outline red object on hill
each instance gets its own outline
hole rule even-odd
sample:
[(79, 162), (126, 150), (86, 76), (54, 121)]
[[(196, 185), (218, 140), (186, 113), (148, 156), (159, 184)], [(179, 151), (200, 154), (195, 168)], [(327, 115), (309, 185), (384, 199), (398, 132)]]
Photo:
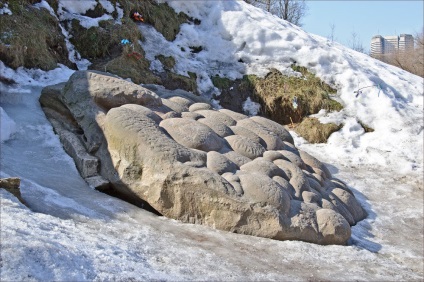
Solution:
[(140, 13), (136, 12), (134, 12), (131, 17), (133, 20), (138, 21), (144, 22), (144, 18), (143, 17)]
[(131, 57), (133, 57), (137, 60), (139, 60), (143, 57), (140, 53), (136, 52), (131, 52), (133, 53), (130, 53), (126, 56)]

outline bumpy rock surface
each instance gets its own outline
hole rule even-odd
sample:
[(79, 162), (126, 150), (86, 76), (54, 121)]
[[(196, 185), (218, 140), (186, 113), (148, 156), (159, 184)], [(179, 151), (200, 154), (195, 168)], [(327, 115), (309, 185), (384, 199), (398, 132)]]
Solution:
[(290, 135), (281, 125), (261, 117), (250, 117), (227, 110), (216, 110), (199, 97), (179, 90), (172, 92), (158, 88), (153, 91), (110, 75), (91, 71), (80, 71), (75, 73), (66, 84), (50, 86), (43, 90), (40, 101), (47, 116), (55, 128), (69, 154), (74, 157), (78, 168), (89, 184), (99, 188), (110, 187), (129, 197), (140, 199), (165, 216), (187, 222), (201, 224), (228, 231), (282, 240), (300, 240), (323, 244), (345, 244), (351, 233), (350, 226), (364, 218), (366, 214), (348, 187), (338, 179), (334, 179), (328, 169), (318, 160), (304, 152), (297, 150)]

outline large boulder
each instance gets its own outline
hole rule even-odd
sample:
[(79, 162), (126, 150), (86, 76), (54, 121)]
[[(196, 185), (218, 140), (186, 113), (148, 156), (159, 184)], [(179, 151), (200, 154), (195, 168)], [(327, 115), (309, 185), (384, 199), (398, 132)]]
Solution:
[[(87, 182), (110, 187), (129, 198), (145, 202), (162, 215), (186, 222), (201, 224), (228, 231), (282, 240), (300, 240), (322, 244), (345, 244), (351, 235), (350, 226), (365, 217), (365, 213), (350, 190), (339, 179), (333, 179), (325, 165), (315, 158), (296, 149), (289, 133), (280, 124), (257, 117), (249, 117), (226, 110), (216, 110), (197, 96), (180, 90), (173, 92), (159, 88), (152, 91), (111, 75), (90, 71), (77, 71), (66, 84), (48, 87), (43, 90), (40, 100), (47, 116)], [(66, 122), (77, 124), (66, 126)], [(66, 130), (73, 126), (76, 130)]]

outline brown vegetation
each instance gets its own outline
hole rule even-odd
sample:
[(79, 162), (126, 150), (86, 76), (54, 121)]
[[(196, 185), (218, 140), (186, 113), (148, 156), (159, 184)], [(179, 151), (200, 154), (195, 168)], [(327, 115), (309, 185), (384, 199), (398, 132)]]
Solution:
[(324, 124), (320, 123), (318, 119), (309, 117), (303, 120), (300, 124), (295, 127), (295, 132), (304, 138), (310, 143), (325, 143), (333, 132), (335, 132), (342, 128), (342, 125), (337, 125), (332, 123)]
[[(329, 97), (337, 91), (309, 72), (303, 67), (293, 65), (292, 68), (296, 71), (302, 73), (301, 77), (283, 75), (282, 73), (273, 68), (263, 79), (254, 75), (247, 75), (241, 80), (233, 81), (217, 77), (212, 78), (214, 85), (222, 91), (221, 95), (217, 97), (223, 107), (233, 110), (240, 111), (242, 101), (238, 100), (241, 96), (244, 101), (248, 97), (261, 105), (260, 114), (281, 124), (288, 124), (292, 122), (299, 122), (308, 115), (317, 113), (320, 109), (325, 109), (329, 111), (338, 111), (342, 109), (342, 105)], [(293, 100), (296, 96), (298, 106), (295, 110), (293, 106)]]
[(27, 68), (39, 68), (43, 70), (50, 70), (56, 68), (58, 62), (69, 67), (75, 67), (68, 59), (68, 51), (62, 34), (57, 21), (46, 9), (38, 9), (31, 6), (36, 1), (26, 0), (28, 1), (19, 0), (17, 1), (9, 1), (9, 7), (13, 15), (1, 15), (0, 34), (0, 60), (13, 69), (23, 66)]

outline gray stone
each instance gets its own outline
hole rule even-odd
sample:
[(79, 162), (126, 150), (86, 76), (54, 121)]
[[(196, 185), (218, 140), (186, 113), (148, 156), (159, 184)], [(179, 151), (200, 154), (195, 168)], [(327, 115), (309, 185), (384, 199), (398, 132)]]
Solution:
[(313, 192), (307, 191), (303, 191), (302, 193), (302, 197), (304, 201), (304, 202), (309, 203), (314, 203), (318, 205), (319, 206), (321, 206), (321, 202), (322, 198), (319, 194)]
[(285, 150), (281, 150), (277, 152), (280, 152), (284, 157), (284, 158), (288, 160), (298, 166), (299, 168), (303, 169), (307, 168), (306, 167), (304, 163), (300, 157), (300, 156), (296, 154), (291, 151)]
[(162, 104), (164, 105), (173, 111), (182, 114), (180, 113), (188, 111), (188, 107), (180, 104), (171, 100), (166, 99), (162, 99)]
[(157, 106), (162, 104), (161, 99), (153, 92), (143, 87), (111, 75), (106, 75), (103, 73), (92, 71), (78, 71), (73, 74), (64, 89), (64, 97), (66, 104), (73, 103), (77, 97), (73, 97), (72, 93), (78, 93), (78, 96), (90, 96), (97, 105), (107, 110), (116, 107), (127, 104), (133, 104)]
[(181, 117), (183, 118), (187, 118), (195, 120), (197, 120), (201, 118), (203, 118), (205, 117), (195, 112), (182, 112)]
[(347, 221), (350, 225), (354, 225), (355, 223), (355, 221), (352, 215), (341, 200), (336, 196), (332, 193), (322, 193), (323, 198), (327, 200), (333, 204), (339, 214), (341, 214)]
[(247, 118), (249, 117), (243, 114), (239, 113), (226, 109), (220, 109), (219, 112), (223, 113), (229, 116), (235, 120), (237, 121), (243, 119)]
[(199, 122), (189, 119), (175, 118), (172, 118), (164, 120), (160, 123), (160, 127), (164, 128), (173, 139), (180, 144), (184, 146), (189, 148), (201, 150), (206, 152), (213, 151), (218, 151), (222, 148), (223, 144), (222, 138), (218, 136), (214, 131), (207, 126)]
[(193, 104), (189, 107), (189, 111), (192, 112), (194, 112), (202, 110), (211, 110), (212, 108), (213, 107), (209, 104), (205, 103), (195, 103)]
[(269, 119), (264, 118), (259, 116), (255, 116), (250, 118), (252, 119), (252, 120), (262, 125), (270, 130), (276, 134), (282, 141), (286, 141), (292, 144), (294, 144), (294, 142), (293, 138), (287, 130), (281, 125)]
[(221, 175), (226, 180), (233, 186), (237, 196), (240, 197), (244, 194), (244, 191), (242, 187), (241, 188), (240, 178), (236, 175), (230, 172), (227, 172)]
[(249, 130), (243, 127), (239, 126), (231, 126), (230, 128), (233, 132), (236, 135), (240, 135), (248, 138), (258, 143), (264, 147), (266, 147), (266, 145), (265, 141), (256, 134)]
[(212, 129), (216, 134), (222, 137), (227, 137), (225, 136), (233, 135), (233, 132), (229, 127), (222, 123), (218, 121), (208, 118), (202, 118), (197, 121), (206, 125)]
[(345, 244), (347, 238), (351, 237), (351, 230), (348, 223), (341, 215), (334, 211), (329, 209), (320, 209), (316, 211), (316, 217), (319, 231), (324, 239), (320, 243), (325, 245), (332, 244), (341, 244), (341, 245)]
[(207, 168), (216, 173), (221, 174), (228, 172), (230, 172), (235, 173), (238, 168), (238, 166), (223, 155), (219, 153), (214, 151), (211, 151), (207, 153)]
[(88, 185), (92, 188), (97, 190), (103, 192), (111, 190), (110, 184), (111, 183), (99, 175), (95, 175), (97, 176), (88, 177), (84, 179)]
[[(251, 118), (226, 110), (215, 110), (202, 98), (181, 90), (171, 91), (159, 86), (148, 86), (150, 90), (121, 80), (115, 76), (90, 71), (76, 72), (66, 84), (44, 89), (43, 108), (62, 142), (74, 159), (89, 185), (101, 190), (111, 188), (134, 200), (147, 202), (154, 209), (165, 216), (186, 222), (201, 224), (228, 231), (282, 240), (301, 240), (323, 244), (345, 244), (350, 235), (350, 224), (354, 224), (362, 217), (356, 200), (338, 180), (334, 180), (321, 162), (312, 157), (297, 150), (280, 125), (258, 117)], [(81, 132), (78, 136), (70, 132), (68, 128), (74, 128), (73, 132)], [(99, 163), (99, 170), (95, 169)]]
[(332, 177), (331, 173), (330, 172), (327, 167), (318, 160), (309, 154), (303, 151), (299, 151), (300, 155), (300, 156), (305, 164), (313, 168), (315, 168), (319, 169), (325, 173), (326, 178), (331, 179)]
[(65, 150), (74, 160), (77, 168), (83, 178), (86, 178), (92, 176), (99, 174), (98, 173), (99, 160), (95, 157), (87, 153), (85, 148), (79, 138), (74, 134), (65, 130), (60, 133), (59, 137), (62, 143)]
[(227, 158), (233, 162), (239, 167), (240, 167), (245, 164), (253, 160), (244, 156), (234, 151), (229, 151), (222, 154), (227, 157)]
[(310, 185), (309, 187), (309, 182), (306, 177), (302, 170), (297, 166), (291, 162), (279, 159), (274, 161), (274, 165), (275, 164), (284, 171), (289, 178), (290, 178), (289, 182), (294, 188), (296, 192), (295, 195), (295, 199), (301, 199), (303, 191), (309, 191)]
[(290, 208), (290, 197), (281, 186), (270, 178), (262, 174), (251, 173), (247, 174), (238, 174), (244, 193), (243, 197), (247, 199), (253, 203), (258, 203), (263, 206), (267, 206), (269, 205), (277, 208), (283, 215), (287, 215)]
[(244, 119), (237, 121), (237, 126), (240, 126), (251, 131), (257, 135), (265, 142), (266, 146), (266, 150), (281, 150), (285, 148), (283, 141), (273, 132), (267, 128), (249, 118), (250, 119)]
[(233, 136), (229, 136), (225, 137), (225, 139), (234, 151), (250, 159), (254, 159), (258, 157), (262, 156), (265, 151), (265, 148), (263, 147), (258, 143), (257, 143), (250, 139), (240, 135), (231, 135)]
[(280, 176), (277, 175), (271, 178), (280, 185), (286, 192), (289, 196), (291, 201), (295, 196), (296, 191), (295, 190), (288, 180)]
[(172, 97), (166, 98), (170, 101), (174, 103), (176, 103), (183, 107), (188, 109), (194, 102), (194, 101), (185, 97), (178, 96), (174, 96)]
[(267, 151), (263, 154), (263, 158), (268, 161), (272, 162), (278, 159), (288, 160), (283, 154), (278, 151)]
[(236, 123), (236, 121), (234, 119), (227, 115), (221, 112), (214, 110), (197, 110), (196, 112), (202, 115), (206, 118), (220, 122), (224, 124), (229, 127), (235, 125)]
[(22, 204), (26, 205), (26, 203), (23, 199), (21, 195), (20, 188), (20, 178), (16, 177), (10, 177), (6, 178), (0, 178), (0, 188), (2, 188), (4, 189), (16, 197)]
[(177, 112), (173, 111), (170, 111), (160, 116), (162, 120), (174, 118), (181, 118), (181, 114)]
[(332, 192), (346, 207), (350, 213), (353, 217), (354, 221), (357, 222), (365, 218), (366, 217), (366, 213), (357, 201), (353, 195), (346, 191), (342, 189), (338, 188), (335, 188), (330, 191)]
[(271, 162), (263, 159), (264, 158), (256, 158), (256, 159), (248, 163), (247, 163), (240, 167), (240, 170), (246, 172), (253, 173), (257, 173), (268, 176), (268, 177), (272, 178), (275, 176), (279, 176), (284, 178), (288, 178), (284, 171), (279, 168), (278, 166)]

